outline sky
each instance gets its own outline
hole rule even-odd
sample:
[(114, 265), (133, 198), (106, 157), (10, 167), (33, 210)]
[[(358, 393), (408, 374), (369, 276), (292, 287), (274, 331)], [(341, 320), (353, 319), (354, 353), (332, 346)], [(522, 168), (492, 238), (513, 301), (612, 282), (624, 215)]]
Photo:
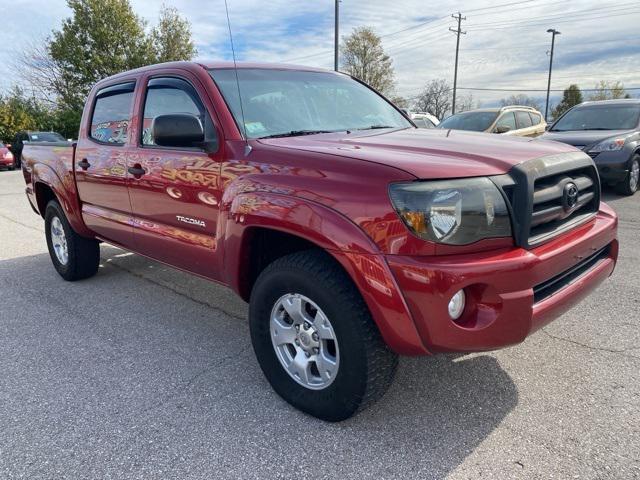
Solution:
[[(347, 35), (358, 26), (370, 26), (382, 37), (384, 50), (391, 56), (396, 75), (396, 94), (410, 98), (416, 96), (428, 81), (443, 78), (452, 83), (456, 36), (448, 30), (457, 23), (450, 15), (459, 11), (466, 19), (461, 23), (466, 35), (461, 35), (458, 81), (461, 95), (471, 93), (476, 101), (483, 105), (491, 105), (501, 98), (521, 92), (543, 100), (547, 83), (551, 35), (545, 31), (553, 27), (562, 33), (557, 37), (551, 88), (560, 90), (574, 82), (582, 88), (593, 88), (598, 80), (622, 81), (626, 87), (639, 87), (628, 92), (640, 97), (640, 2), (625, 0), (526, 0), (442, 0), (342, 0), (340, 7), (340, 35)], [(332, 0), (292, 1), (228, 0), (232, 28), (238, 61), (284, 62), (328, 68), (333, 68), (334, 4)], [(0, 31), (0, 60), (4, 72), (0, 77), (0, 91), (9, 88), (16, 80), (9, 71), (18, 51), (50, 34), (71, 13), (63, 0), (0, 0), (2, 27)], [(190, 21), (199, 59), (230, 60), (229, 39), (223, 0), (166, 0), (166, 5), (173, 6)], [(149, 0), (131, 0), (135, 12), (153, 25), (157, 20), (160, 2)], [(463, 90), (467, 88), (480, 89), (512, 89), (516, 91)], [(556, 100), (562, 92), (553, 92), (552, 97)]]

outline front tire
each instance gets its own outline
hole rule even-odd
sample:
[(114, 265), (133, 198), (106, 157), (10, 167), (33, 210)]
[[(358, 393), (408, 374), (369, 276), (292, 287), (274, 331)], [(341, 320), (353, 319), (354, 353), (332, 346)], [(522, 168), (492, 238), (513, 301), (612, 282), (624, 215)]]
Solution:
[(630, 165), (629, 171), (624, 181), (620, 182), (617, 186), (617, 190), (620, 194), (628, 196), (634, 195), (637, 191), (640, 185), (640, 155), (635, 154), (632, 159)]
[(343, 421), (371, 404), (383, 395), (391, 383), (397, 367), (398, 357), (385, 344), (360, 294), (349, 277), (329, 255), (321, 251), (310, 250), (281, 257), (268, 266), (259, 276), (251, 294), (249, 316), (252, 344), (262, 370), (276, 392), (293, 406), (309, 414), (326, 421)]
[(45, 232), (49, 253), (55, 269), (66, 281), (75, 281), (91, 277), (97, 273), (100, 260), (99, 241), (80, 236), (72, 229), (60, 204), (53, 200), (48, 203), (45, 212)]

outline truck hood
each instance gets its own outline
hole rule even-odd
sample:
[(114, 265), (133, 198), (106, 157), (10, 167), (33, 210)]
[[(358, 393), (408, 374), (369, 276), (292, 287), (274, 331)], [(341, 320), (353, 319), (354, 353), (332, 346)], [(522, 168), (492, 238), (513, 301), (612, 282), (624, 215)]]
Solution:
[(539, 137), (544, 140), (551, 140), (565, 143), (581, 149), (606, 139), (618, 136), (623, 136), (628, 135), (634, 132), (634, 130), (588, 130), (584, 131), (576, 131), (556, 132), (550, 131)]
[(281, 138), (263, 139), (258, 142), (268, 145), (291, 149), (337, 155), (390, 166), (403, 170), (418, 178), (429, 179), (498, 175), (508, 171), (515, 165), (538, 157), (576, 151), (573, 147), (561, 143), (537, 141), (531, 139), (472, 132), (440, 129), (418, 129), (410, 128), (399, 130), (391, 129), (333, 133)]

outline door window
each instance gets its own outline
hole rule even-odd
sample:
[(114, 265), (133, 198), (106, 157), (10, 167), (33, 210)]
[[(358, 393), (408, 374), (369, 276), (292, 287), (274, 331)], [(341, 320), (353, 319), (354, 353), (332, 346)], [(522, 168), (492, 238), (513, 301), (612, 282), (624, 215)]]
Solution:
[(518, 127), (520, 129), (527, 128), (532, 126), (532, 122), (528, 112), (524, 111), (515, 111)]
[(216, 134), (211, 119), (192, 85), (182, 79), (174, 78), (157, 78), (149, 81), (147, 88), (143, 117), (142, 136), (142, 146), (154, 146), (153, 129), (153, 120), (160, 115), (181, 114), (191, 115), (198, 118), (204, 129), (205, 141), (215, 140)]
[(539, 125), (542, 121), (542, 117), (538, 114), (529, 112), (529, 116), (530, 116), (532, 121), (532, 125)]
[(130, 121), (131, 109), (133, 98), (134, 82), (118, 85), (105, 88), (101, 90), (97, 93), (93, 111), (90, 129), (90, 137), (100, 142), (118, 145), (124, 144), (126, 140)]
[(507, 127), (511, 130), (516, 130), (516, 122), (515, 117), (513, 112), (506, 112), (501, 115), (496, 124), (496, 128), (499, 127)]

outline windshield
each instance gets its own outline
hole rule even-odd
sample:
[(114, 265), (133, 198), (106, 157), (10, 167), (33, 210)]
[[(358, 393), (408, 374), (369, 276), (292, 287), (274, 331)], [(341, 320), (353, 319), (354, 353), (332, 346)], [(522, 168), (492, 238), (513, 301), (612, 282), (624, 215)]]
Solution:
[(499, 112), (487, 112), (477, 111), (475, 112), (468, 112), (456, 114), (449, 117), (439, 124), (438, 128), (474, 131), (482, 132), (488, 129), (494, 122)]
[(29, 134), (30, 141), (39, 142), (62, 142), (66, 140), (59, 134), (52, 132), (36, 132)]
[[(246, 134), (248, 138), (256, 138), (375, 128), (407, 128), (412, 126), (401, 113), (375, 92), (349, 77), (329, 72), (318, 72), (245, 68), (237, 70), (240, 86)], [(213, 69), (210, 73), (223, 95), (238, 125), (242, 125), (242, 115), (239, 105), (235, 71), (231, 69)]]
[(640, 105), (597, 105), (575, 108), (566, 113), (549, 131), (602, 130), (624, 130), (637, 128), (640, 115)]

